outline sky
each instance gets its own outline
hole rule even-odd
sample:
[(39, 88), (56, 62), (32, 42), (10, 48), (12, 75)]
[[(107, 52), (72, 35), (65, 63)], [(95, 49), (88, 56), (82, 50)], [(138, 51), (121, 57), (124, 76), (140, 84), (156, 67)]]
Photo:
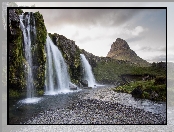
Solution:
[[(97, 56), (101, 56), (105, 57), (109, 51), (113, 42), (115, 42), (117, 38), (122, 38), (127, 42), (131, 49), (135, 51), (137, 55), (149, 62), (157, 62), (166, 60), (166, 9), (30, 9), (26, 9), (23, 11), (30, 11), (34, 12), (39, 11), (43, 16), (48, 33), (57, 33), (63, 35), (69, 39), (74, 40), (76, 44), (79, 48), (84, 49), (89, 52)], [(51, 3), (30, 2), (32, 3), (25, 2), (23, 3), (17, 2), (18, 5), (26, 5), (30, 6), (34, 4), (37, 8), (37, 6), (48, 7), (65, 6), (65, 4), (63, 3)], [(172, 51), (174, 51), (174, 47), (172, 44), (174, 38), (170, 35), (167, 36), (170, 38), (167, 44), (168, 50), (168, 61), (174, 61), (174, 55)], [(136, 6), (144, 7), (153, 5), (153, 4), (143, 3), (133, 3), (132, 6)], [(100, 3), (100, 7), (114, 6), (111, 2), (106, 4), (102, 3), (102, 6)], [(126, 3), (119, 3), (116, 7), (127, 6), (131, 6)], [(154, 4), (155, 6), (165, 6), (164, 4)], [(70, 3), (66, 6), (75, 6), (73, 3), (67, 2)], [(84, 5), (76, 3), (76, 6)], [(90, 5), (90, 3), (87, 7), (93, 6), (96, 4)], [(171, 21), (167, 24), (172, 26)], [(174, 10), (172, 8), (168, 8), (168, 10)], [(168, 7), (170, 7), (170, 4), (165, 5)], [(171, 32), (170, 28), (167, 32)], [(171, 20), (174, 21), (173, 18)]]

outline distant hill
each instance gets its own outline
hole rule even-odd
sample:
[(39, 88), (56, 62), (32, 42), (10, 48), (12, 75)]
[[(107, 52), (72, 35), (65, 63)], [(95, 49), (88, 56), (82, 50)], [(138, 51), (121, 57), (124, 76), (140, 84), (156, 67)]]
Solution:
[(117, 38), (115, 42), (113, 42), (113, 45), (112, 43), (111, 48), (107, 55), (107, 57), (109, 57), (113, 59), (122, 60), (129, 61), (133, 63), (137, 64), (141, 66), (148, 66), (151, 64), (149, 63), (145, 60), (144, 60), (138, 56), (137, 55), (133, 50), (132, 51), (126, 41), (120, 38)]

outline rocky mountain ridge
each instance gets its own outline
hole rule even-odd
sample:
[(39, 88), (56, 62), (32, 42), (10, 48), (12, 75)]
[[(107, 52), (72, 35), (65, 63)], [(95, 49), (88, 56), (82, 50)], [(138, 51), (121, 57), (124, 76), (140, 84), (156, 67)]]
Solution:
[(131, 50), (127, 42), (124, 40), (120, 38), (117, 38), (115, 42), (113, 42), (113, 45), (112, 43), (111, 48), (107, 55), (107, 57), (108, 57), (118, 60), (122, 60), (131, 61), (133, 63), (137, 64), (141, 66), (148, 66), (151, 64), (149, 63), (145, 60), (144, 60), (138, 56), (137, 55), (132, 49)]

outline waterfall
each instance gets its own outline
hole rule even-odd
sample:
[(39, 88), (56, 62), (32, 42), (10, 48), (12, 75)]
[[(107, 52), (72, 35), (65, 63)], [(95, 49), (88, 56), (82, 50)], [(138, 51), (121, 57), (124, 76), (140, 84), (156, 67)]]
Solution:
[(31, 50), (31, 32), (36, 32), (35, 27), (35, 25), (34, 24), (30, 24), (31, 21), (30, 16), (31, 18), (31, 13), (26, 14), (28, 15), (21, 15), (19, 16), (20, 20), (20, 27), (23, 33), (23, 37), (24, 47), (25, 57), (26, 61), (25, 68), (26, 84), (27, 90), (27, 98), (33, 98), (35, 95), (35, 91), (33, 83), (33, 75), (32, 70), (33, 66)]
[(69, 91), (69, 85), (73, 83), (70, 82), (70, 78), (67, 70), (67, 66), (63, 58), (61, 53), (58, 48), (54, 44), (48, 35), (47, 34), (46, 45), (47, 56), (46, 69), (46, 77), (45, 84), (46, 82), (45, 94), (50, 95), (56, 94), (60, 92), (65, 92)]
[(92, 71), (91, 67), (89, 63), (84, 55), (85, 54), (80, 54), (80, 58), (81, 58), (82, 65), (84, 72), (84, 78), (83, 79), (88, 81), (88, 87), (94, 87), (95, 84), (96, 86), (96, 82), (93, 74)]

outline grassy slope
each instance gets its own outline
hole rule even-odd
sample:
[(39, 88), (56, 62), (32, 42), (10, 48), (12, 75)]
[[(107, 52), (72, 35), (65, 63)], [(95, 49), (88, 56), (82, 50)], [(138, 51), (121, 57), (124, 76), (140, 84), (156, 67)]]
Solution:
[[(131, 93), (135, 88), (139, 86), (142, 89), (143, 93), (141, 97), (142, 98), (154, 100), (159, 101), (166, 101), (166, 83), (160, 84), (157, 79), (162, 78), (162, 79), (166, 79), (166, 72), (165, 68), (155, 67), (154, 66), (148, 67), (139, 67), (125, 63), (111, 62), (106, 63), (100, 62), (94, 69), (94, 74), (96, 78), (97, 81), (100, 82), (106, 81), (107, 82), (116, 82), (118, 83), (122, 81), (122, 80), (120, 77), (120, 76), (125, 74), (132, 75), (151, 75), (155, 77), (150, 80), (144, 81), (133, 81), (128, 84), (123, 85), (115, 88), (112, 90), (119, 92), (117, 91), (122, 92)], [(151, 93), (154, 92), (158, 94), (158, 97), (154, 98), (151, 98)], [(155, 81), (156, 79), (156, 83)]]

